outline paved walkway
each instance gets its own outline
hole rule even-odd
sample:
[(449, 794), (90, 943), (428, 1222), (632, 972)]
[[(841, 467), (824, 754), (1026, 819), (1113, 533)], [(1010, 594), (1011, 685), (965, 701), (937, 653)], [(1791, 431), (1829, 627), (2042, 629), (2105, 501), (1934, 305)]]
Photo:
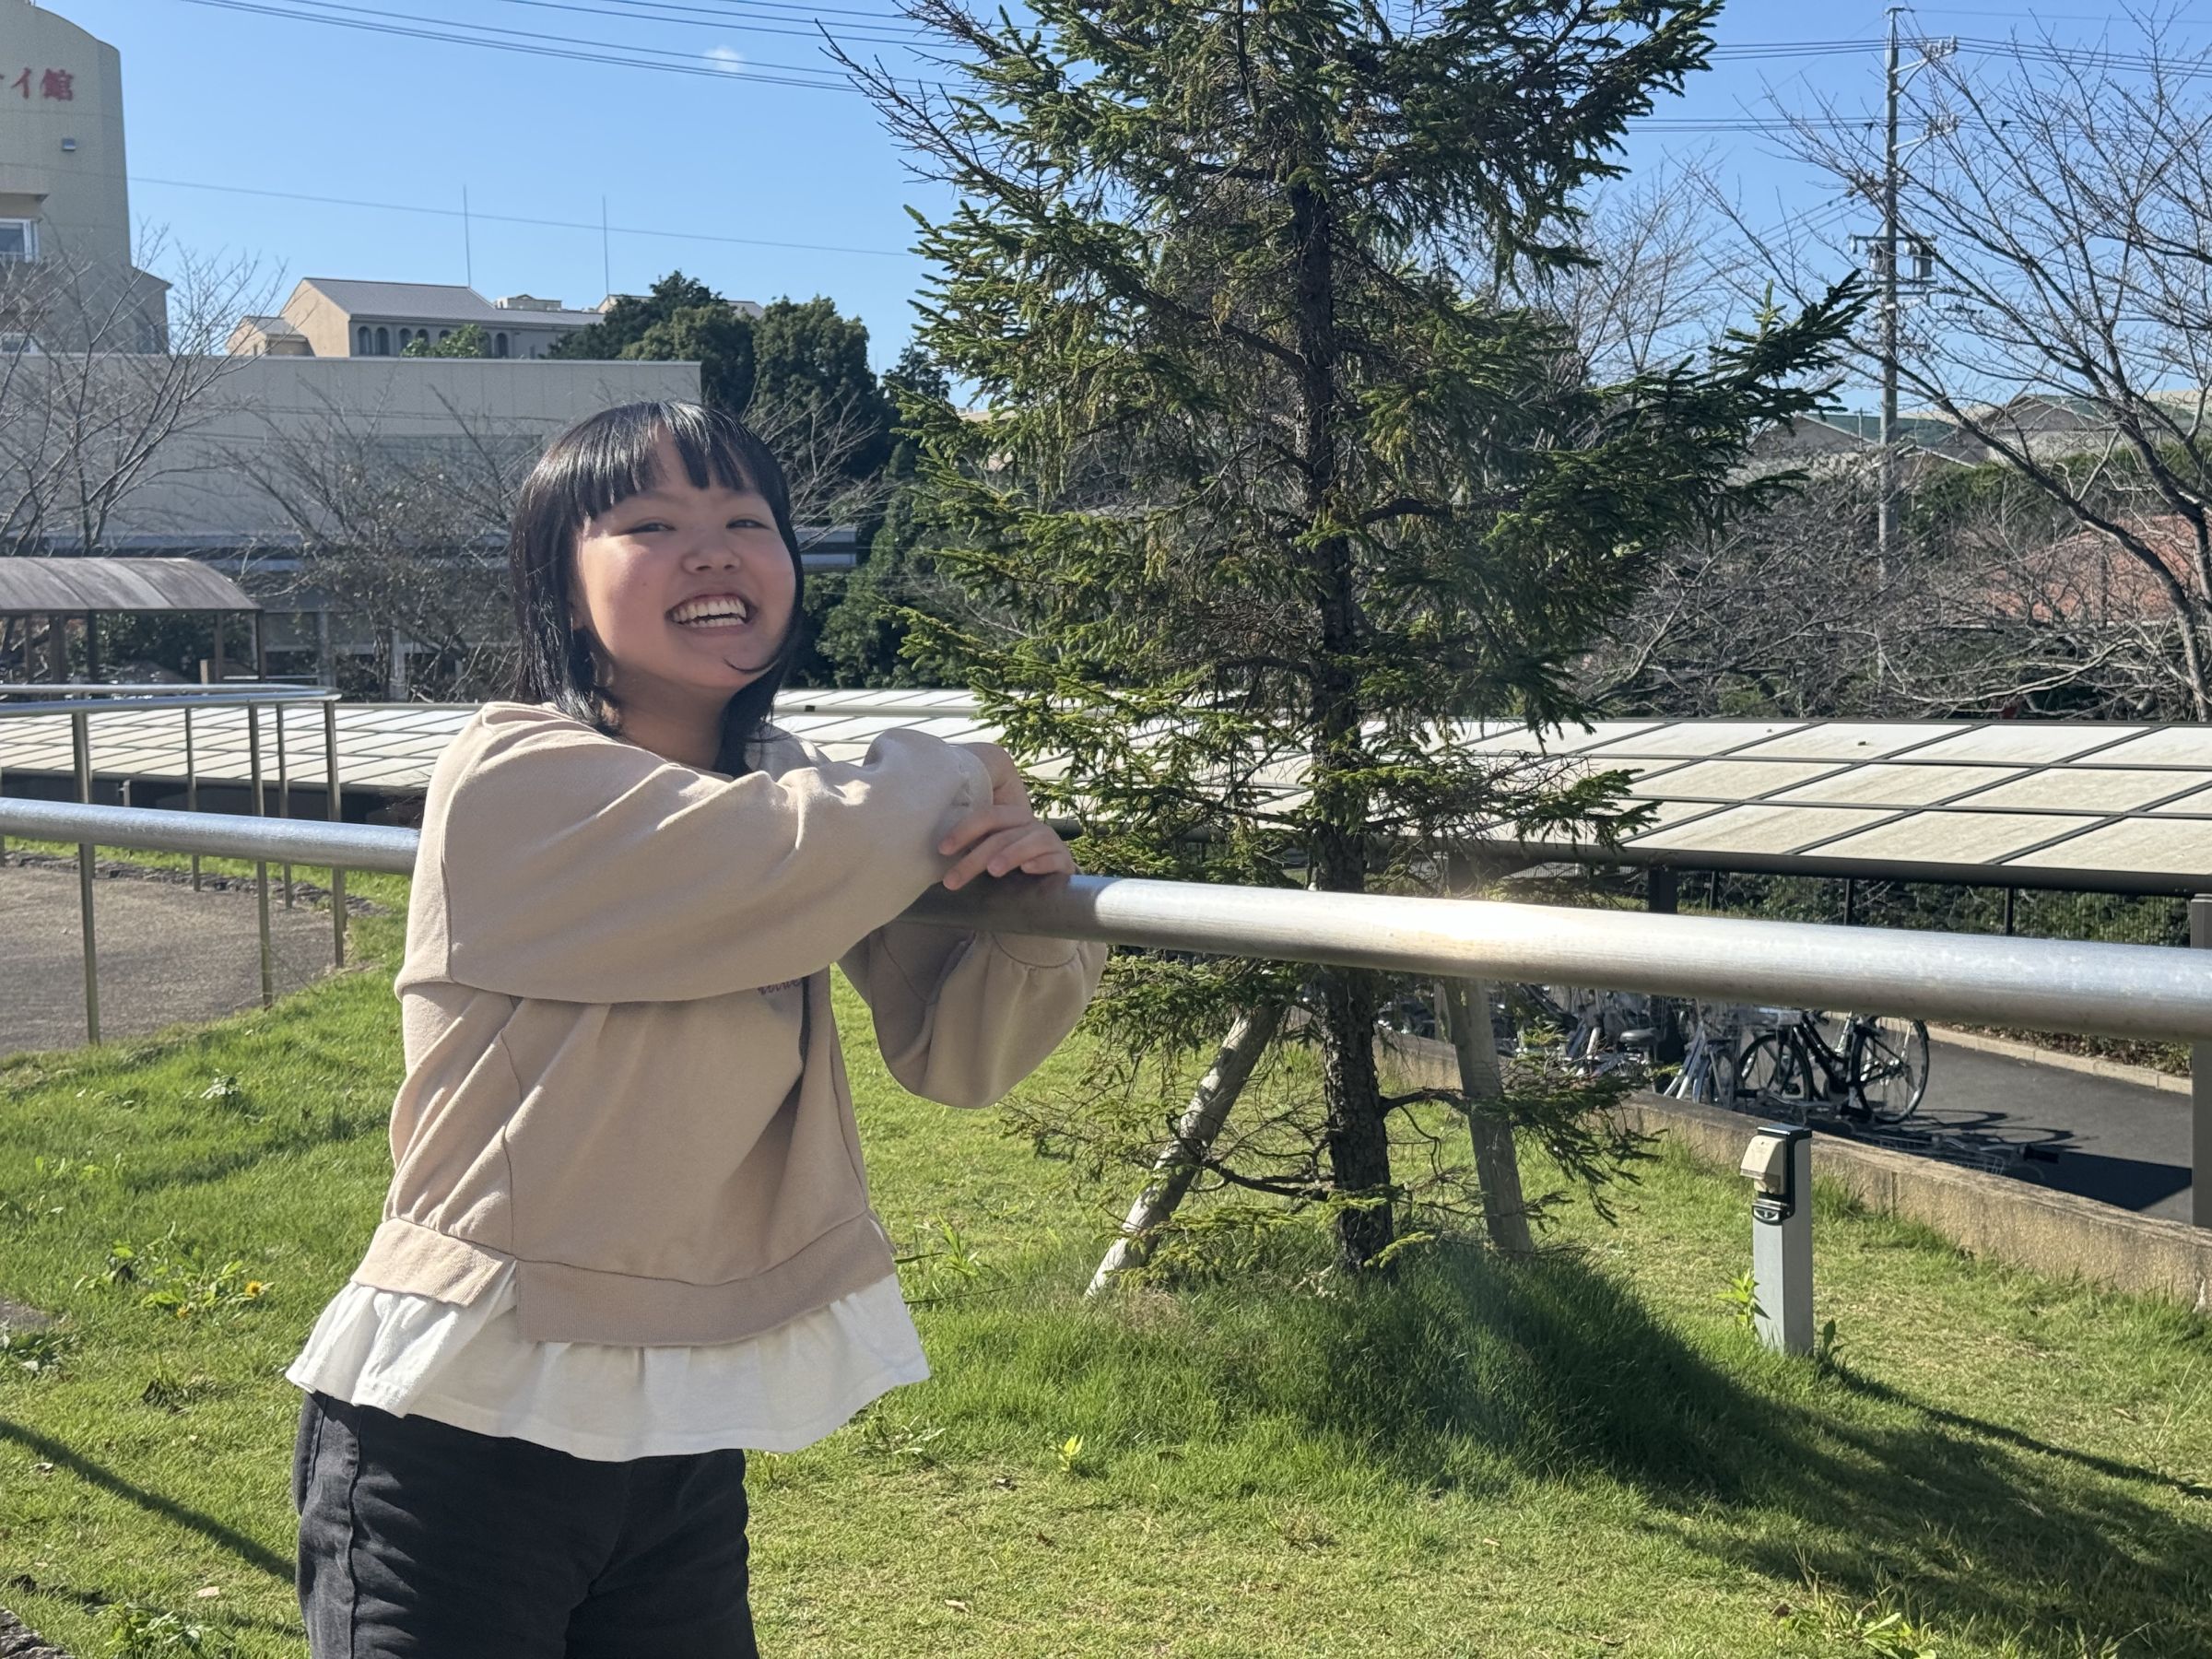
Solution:
[(1928, 1095), (1919, 1119), (1938, 1122), (1954, 1131), (2010, 1144), (2025, 1152), (2019, 1174), (2056, 1190), (2077, 1194), (2139, 1213), (2187, 1220), (2191, 1206), (2191, 1097), (2121, 1080), (1938, 1043), (1932, 1051)]
[[(180, 1021), (203, 1020), (259, 1004), (259, 975), (255, 902), (250, 889), (193, 891), (187, 884), (110, 875), (96, 883), (95, 901), (103, 1038), (141, 1036)], [(74, 866), (20, 865), (11, 852), (0, 877), (0, 1053), (78, 1046), (85, 1039), (77, 877)], [(282, 908), (280, 888), (273, 888), (271, 915), (276, 993), (302, 988), (330, 966), (331, 933), (327, 912), (300, 904), (288, 913)]]

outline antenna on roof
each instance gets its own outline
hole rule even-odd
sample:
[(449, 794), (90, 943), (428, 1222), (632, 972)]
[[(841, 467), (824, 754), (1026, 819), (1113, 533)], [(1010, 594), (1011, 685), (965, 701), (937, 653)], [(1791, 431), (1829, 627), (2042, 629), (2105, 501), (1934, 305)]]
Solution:
[(473, 288), (473, 249), (471, 240), (468, 196), (465, 183), (462, 186), (465, 251), (465, 272), (467, 285)]
[(609, 251), (607, 218), (607, 197), (603, 194), (602, 198), (603, 286), (602, 290), (603, 294), (612, 293), (611, 276), (611, 256)]

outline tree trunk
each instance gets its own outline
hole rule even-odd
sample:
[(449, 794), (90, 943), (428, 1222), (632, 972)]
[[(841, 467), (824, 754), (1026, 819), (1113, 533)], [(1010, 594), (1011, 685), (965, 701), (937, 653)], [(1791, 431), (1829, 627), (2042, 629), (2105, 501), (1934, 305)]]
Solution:
[(1339, 1265), (1348, 1271), (1366, 1271), (1377, 1265), (1395, 1237), (1388, 1141), (1375, 1058), (1377, 998), (1371, 975), (1359, 971), (1337, 971), (1323, 977), (1322, 1037), (1324, 1098), (1328, 1108), (1325, 1139), (1335, 1187), (1340, 1193), (1367, 1194), (1376, 1201), (1370, 1206), (1340, 1211), (1335, 1223)]
[(1238, 1016), (1179, 1122), (1172, 1140), (1158, 1154), (1151, 1181), (1131, 1208), (1118, 1238), (1099, 1266), (1085, 1294), (1099, 1294), (1117, 1274), (1140, 1265), (1148, 1258), (1155, 1232), (1177, 1209), (1198, 1171), (1203, 1155), (1214, 1141), (1260, 1057), (1279, 1029), (1286, 1009), (1278, 1002), (1246, 1010)]
[(1509, 1255), (1527, 1255), (1534, 1249), (1511, 1124), (1497, 1112), (1481, 1110), (1481, 1103), (1503, 1100), (1503, 1083), (1489, 1012), (1489, 986), (1477, 982), (1450, 980), (1442, 983), (1443, 1001), (1450, 1038), (1456, 1053), (1462, 1090), (1471, 1103), (1469, 1122), (1486, 1230), (1493, 1247)]

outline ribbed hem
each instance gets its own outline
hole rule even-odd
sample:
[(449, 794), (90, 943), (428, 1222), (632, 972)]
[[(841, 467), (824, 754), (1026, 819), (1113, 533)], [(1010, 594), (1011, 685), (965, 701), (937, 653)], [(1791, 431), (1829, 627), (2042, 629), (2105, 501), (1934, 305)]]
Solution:
[(641, 1277), (506, 1255), (401, 1218), (381, 1224), (352, 1281), (378, 1289), (420, 1295), (462, 1305), (472, 1304), (512, 1260), (521, 1335), (530, 1341), (601, 1343), (623, 1346), (701, 1346), (747, 1339), (868, 1287), (897, 1271), (887, 1241), (871, 1213), (865, 1212), (833, 1228), (793, 1256), (760, 1273), (714, 1285)]

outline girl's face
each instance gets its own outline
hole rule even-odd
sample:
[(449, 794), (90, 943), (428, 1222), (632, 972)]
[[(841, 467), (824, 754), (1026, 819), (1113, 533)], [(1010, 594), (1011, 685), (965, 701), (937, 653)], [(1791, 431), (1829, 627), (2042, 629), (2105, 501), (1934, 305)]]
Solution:
[(753, 491), (691, 485), (674, 443), (664, 436), (655, 450), (654, 486), (585, 521), (576, 537), (571, 625), (592, 637), (611, 670), (610, 688), (625, 707), (671, 712), (688, 707), (717, 714), (731, 694), (759, 677), (772, 663), (791, 620), (795, 587), (791, 559), (766, 501)]

